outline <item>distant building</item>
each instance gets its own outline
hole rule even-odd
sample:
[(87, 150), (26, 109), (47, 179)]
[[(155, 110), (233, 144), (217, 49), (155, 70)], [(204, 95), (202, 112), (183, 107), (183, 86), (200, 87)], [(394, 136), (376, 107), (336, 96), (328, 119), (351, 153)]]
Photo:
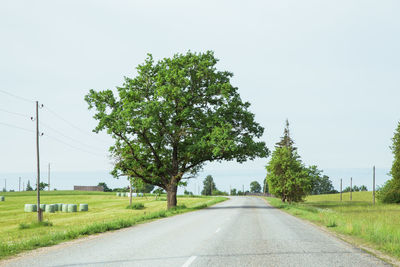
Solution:
[(100, 192), (104, 191), (104, 190), (103, 186), (74, 186), (74, 190), (77, 191), (102, 191)]

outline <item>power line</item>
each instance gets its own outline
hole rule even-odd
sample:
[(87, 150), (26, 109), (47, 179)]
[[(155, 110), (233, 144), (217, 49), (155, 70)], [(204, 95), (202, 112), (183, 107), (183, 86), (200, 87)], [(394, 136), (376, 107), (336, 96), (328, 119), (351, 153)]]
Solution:
[(60, 119), (78, 131), (91, 137), (95, 136), (93, 135), (91, 135), (92, 132), (89, 132), (77, 126), (66, 119), (64, 118), (53, 110), (50, 109), (46, 106), (43, 107), (52, 114)]
[(66, 138), (72, 141), (76, 142), (93, 150), (100, 152), (100, 149), (89, 145), (77, 139), (70, 137), (66, 135), (62, 132), (53, 128), (50, 126), (42, 122), (40, 124), (45, 126), (47, 128), (55, 132), (56, 132)]
[(36, 132), (30, 129), (25, 128), (10, 124), (6, 123), (0, 122), (1, 125), (4, 125), (9, 127), (18, 129), (30, 132), (34, 132), (32, 133)]
[(1, 89), (0, 88), (0, 92), (4, 94), (8, 95), (20, 100), (31, 103), (34, 103), (34, 101), (21, 96), (16, 95)]
[(10, 111), (3, 109), (0, 108), (0, 111), (3, 112), (18, 116), (30, 118), (30, 116), (24, 114), (11, 111)]
[(70, 144), (59, 139), (52, 136), (50, 136), (46, 134), (45, 136), (56, 141), (72, 148), (75, 149), (82, 151), (86, 153), (92, 154), (92, 155), (104, 157), (105, 156), (100, 154), (94, 153), (85, 149), (80, 148), (76, 146)]

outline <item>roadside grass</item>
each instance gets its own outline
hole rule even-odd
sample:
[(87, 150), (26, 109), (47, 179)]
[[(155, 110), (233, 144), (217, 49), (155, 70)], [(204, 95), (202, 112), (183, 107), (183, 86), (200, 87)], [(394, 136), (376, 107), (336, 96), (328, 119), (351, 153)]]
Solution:
[(400, 260), (400, 205), (396, 204), (386, 204), (376, 203), (376, 206), (372, 205), (372, 192), (353, 192), (353, 201), (349, 201), (349, 193), (343, 194), (343, 201), (340, 202), (339, 194), (319, 195), (306, 197), (305, 202), (293, 204), (282, 203), (280, 199), (272, 198), (266, 198), (270, 204), (289, 213), (328, 228), (329, 230), (355, 238), (357, 242), (367, 244), (372, 247)]
[(99, 192), (65, 191), (41, 192), (41, 203), (48, 204), (57, 203), (74, 204), (85, 203), (89, 204), (89, 212), (64, 213), (60, 212), (52, 213), (43, 213), (44, 221), (40, 224), (36, 223), (37, 212), (24, 213), (24, 204), (35, 203), (36, 197), (35, 192), (24, 192), (6, 193), (6, 202), (0, 202), (0, 260), (21, 252), (55, 244), (88, 235), (119, 229), (152, 220), (166, 217), (207, 207), (227, 199), (223, 197), (178, 197), (178, 208), (166, 210), (166, 201), (155, 200), (155, 196), (149, 195), (145, 197), (133, 198), (133, 206), (144, 206), (139, 209), (128, 209), (129, 197), (117, 197), (114, 192), (107, 193)]

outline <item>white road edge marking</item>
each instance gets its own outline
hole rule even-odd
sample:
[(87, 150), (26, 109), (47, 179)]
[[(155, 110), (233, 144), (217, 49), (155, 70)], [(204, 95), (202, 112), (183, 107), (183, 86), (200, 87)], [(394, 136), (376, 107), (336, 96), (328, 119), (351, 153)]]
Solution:
[(219, 228), (214, 232), (217, 233), (222, 229)]
[(196, 256), (191, 256), (182, 266), (182, 267), (186, 267), (190, 266), (190, 264), (198, 257)]

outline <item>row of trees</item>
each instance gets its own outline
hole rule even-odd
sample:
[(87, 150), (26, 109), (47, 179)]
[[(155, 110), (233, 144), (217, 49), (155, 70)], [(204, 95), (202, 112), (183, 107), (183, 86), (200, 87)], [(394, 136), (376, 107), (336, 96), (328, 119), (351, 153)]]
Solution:
[(307, 194), (321, 194), (334, 193), (338, 192), (334, 188), (328, 176), (322, 174), (322, 170), (319, 170), (316, 165), (311, 166), (307, 166), (302, 162), (290, 134), (289, 123), (286, 119), (286, 126), (284, 130), (284, 134), (280, 141), (276, 143), (274, 152), (272, 153), (272, 157), (266, 167), (268, 173), (266, 178), (268, 184), (269, 192), (277, 197), (281, 198), (282, 201), (295, 202), (301, 201)]

